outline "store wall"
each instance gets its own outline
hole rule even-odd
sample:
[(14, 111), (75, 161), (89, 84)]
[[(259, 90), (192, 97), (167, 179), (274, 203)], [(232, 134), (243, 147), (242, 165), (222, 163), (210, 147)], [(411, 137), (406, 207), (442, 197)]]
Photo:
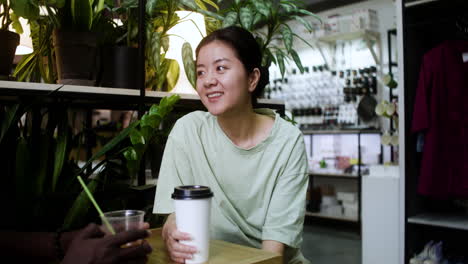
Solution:
[[(321, 45), (323, 53), (330, 65), (333, 57), (336, 61), (334, 70), (349, 69), (356, 69), (365, 67), (374, 66), (375, 62), (369, 50), (362, 39), (350, 41), (337, 41), (336, 49), (333, 53), (326, 44), (317, 41), (317, 37), (309, 33), (298, 21), (290, 21), (289, 24), (296, 33), (309, 42), (313, 46)], [(377, 65), (380, 77), (388, 72), (388, 50), (387, 31), (396, 28), (396, 12), (394, 0), (369, 0), (317, 13), (318, 16), (322, 18), (323, 22), (327, 24), (327, 18), (336, 15), (347, 15), (351, 14), (357, 10), (370, 9), (377, 11), (379, 21), (380, 45), (380, 50), (377, 50), (377, 46), (374, 47), (380, 59), (380, 65)], [(318, 48), (313, 49), (309, 46), (300, 40), (296, 39), (294, 43), (294, 48), (298, 53), (304, 66), (322, 65), (326, 63)], [(379, 84), (378, 88), (377, 101), (385, 100), (389, 100), (389, 92), (388, 88), (382, 84), (380, 78), (378, 78)], [(273, 80), (281, 77), (279, 69), (274, 63), (270, 68), (270, 79)], [(397, 59), (396, 38), (392, 38), (392, 61), (396, 63)], [(383, 132), (390, 129), (390, 124), (388, 119), (381, 119), (378, 124), (381, 127)], [(384, 147), (383, 162), (390, 161), (390, 147)], [(287, 68), (286, 77), (297, 66), (292, 62), (288, 62), (286, 68)], [(392, 70), (397, 80), (398, 77), (398, 69), (394, 68)], [(309, 18), (313, 23), (317, 23), (317, 19)], [(393, 91), (393, 94), (398, 94), (398, 88)], [(313, 9), (308, 11), (314, 12)]]

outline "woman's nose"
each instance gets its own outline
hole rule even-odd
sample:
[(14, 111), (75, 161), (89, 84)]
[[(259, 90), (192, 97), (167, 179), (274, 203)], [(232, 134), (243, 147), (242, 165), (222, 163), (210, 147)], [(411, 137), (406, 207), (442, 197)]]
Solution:
[(217, 84), (217, 80), (216, 78), (213, 74), (209, 74), (209, 72), (206, 77), (205, 75), (204, 85), (208, 88)]

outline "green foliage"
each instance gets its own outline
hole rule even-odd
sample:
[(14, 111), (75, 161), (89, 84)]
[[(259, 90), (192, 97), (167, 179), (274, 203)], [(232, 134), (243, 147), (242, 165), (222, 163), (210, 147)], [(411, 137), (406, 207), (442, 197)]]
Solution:
[(133, 128), (131, 134), (130, 132), (131, 145), (125, 149), (124, 154), (127, 161), (127, 166), (131, 175), (135, 175), (140, 167), (140, 164), (150, 144), (155, 143), (159, 138), (156, 131), (158, 131), (161, 123), (168, 115), (173, 110), (174, 106), (180, 98), (178, 95), (173, 95), (169, 97), (165, 97), (160, 101), (159, 105), (155, 104), (150, 109), (141, 119), (138, 125)]
[(14, 13), (14, 11), (13, 7), (15, 3), (15, 1), (12, 2), (14, 3), (9, 3), (12, 1), (6, 0), (0, 0), (0, 30), (8, 30), (10, 25), (12, 25), (14, 29), (18, 34), (22, 34), (23, 30), (21, 24), (19, 23), (19, 19), (18, 15)]
[[(310, 33), (314, 30), (311, 22), (301, 16), (307, 16), (312, 17), (321, 21), (318, 16), (302, 8), (302, 2), (299, 0), (281, 0), (277, 1), (261, 0), (247, 0), (243, 1), (234, 1), (231, 6), (220, 12), (224, 15), (222, 27), (237, 25), (242, 27), (250, 31), (255, 35), (263, 54), (262, 64), (267, 67), (272, 63), (277, 64), (283, 76), (285, 60), (291, 57), (301, 72), (304, 70), (301, 62), (296, 52), (292, 48), (295, 37), (311, 46), (304, 39), (295, 34), (287, 24), (287, 21), (294, 19), (300, 22)], [(262, 27), (266, 28), (266, 32), (263, 31)], [(282, 44), (275, 44), (279, 42)]]
[(0, 156), (10, 159), (5, 162), (13, 164), (12, 169), (4, 172), (6, 178), (14, 179), (14, 185), (11, 192), (16, 198), (15, 206), (18, 210), (19, 228), (26, 226), (34, 230), (38, 228), (52, 230), (62, 225), (66, 228), (76, 228), (81, 226), (87, 215), (95, 213), (93, 210), (89, 211), (90, 204), (76, 178), (80, 174), (91, 191), (99, 194), (106, 190), (121, 192), (129, 188), (127, 184), (115, 183), (116, 179), (129, 179), (138, 172), (144, 154), (151, 144), (164, 144), (160, 125), (168, 117), (179, 97), (175, 95), (170, 97), (163, 98), (158, 105), (153, 105), (148, 112), (141, 119), (131, 123), (129, 127), (110, 139), (82, 166), (78, 166), (78, 162), (72, 158), (72, 152), (80, 149), (86, 143), (81, 139), (90, 132), (73, 134), (71, 129), (66, 105), (51, 105), (46, 108), (38, 107), (44, 104), (40, 99), (0, 108), (0, 130), (3, 136), (0, 141)]
[(191, 45), (187, 42), (186, 41), (183, 45), (182, 50), (182, 57), (185, 70), (188, 79), (194, 89), (195, 89), (196, 85), (196, 69), (195, 62), (193, 59), (193, 53)]

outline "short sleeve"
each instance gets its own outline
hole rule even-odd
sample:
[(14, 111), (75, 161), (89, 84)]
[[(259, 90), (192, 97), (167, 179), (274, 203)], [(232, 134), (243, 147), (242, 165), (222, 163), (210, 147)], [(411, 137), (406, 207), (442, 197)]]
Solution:
[(412, 132), (419, 132), (428, 129), (430, 126), (430, 106), (429, 102), (430, 98), (430, 93), (432, 85), (432, 73), (430, 69), (430, 64), (429, 64), (426, 56), (425, 56), (421, 67), (417, 89), (414, 107), (412, 126)]
[(304, 141), (302, 135), (297, 137), (291, 152), (286, 154), (290, 156), (286, 164), (285, 169), (279, 177), (275, 186), (267, 213), (266, 220), (262, 230), (262, 240), (272, 240), (280, 242), (292, 248), (298, 248), (302, 241), (302, 235), (306, 203), (306, 194), (308, 186), (308, 175), (307, 158)]
[(188, 185), (193, 184), (191, 179), (192, 175), (189, 156), (181, 146), (184, 145), (179, 142), (181, 136), (180, 131), (176, 123), (168, 139), (164, 152), (161, 166), (158, 179), (153, 210), (153, 213), (158, 214), (169, 214), (174, 212), (173, 202), (171, 196), (175, 186)]

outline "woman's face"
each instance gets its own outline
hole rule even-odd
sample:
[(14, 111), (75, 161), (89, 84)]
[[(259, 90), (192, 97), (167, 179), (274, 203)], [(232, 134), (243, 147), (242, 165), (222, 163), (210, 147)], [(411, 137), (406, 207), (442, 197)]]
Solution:
[(259, 78), (259, 73), (257, 69), (251, 74), (247, 73), (241, 61), (237, 58), (234, 50), (228, 45), (220, 41), (214, 41), (200, 48), (197, 60), (197, 90), (202, 102), (211, 114), (218, 116), (233, 114), (243, 111), (251, 104), (251, 94), (254, 90)]

